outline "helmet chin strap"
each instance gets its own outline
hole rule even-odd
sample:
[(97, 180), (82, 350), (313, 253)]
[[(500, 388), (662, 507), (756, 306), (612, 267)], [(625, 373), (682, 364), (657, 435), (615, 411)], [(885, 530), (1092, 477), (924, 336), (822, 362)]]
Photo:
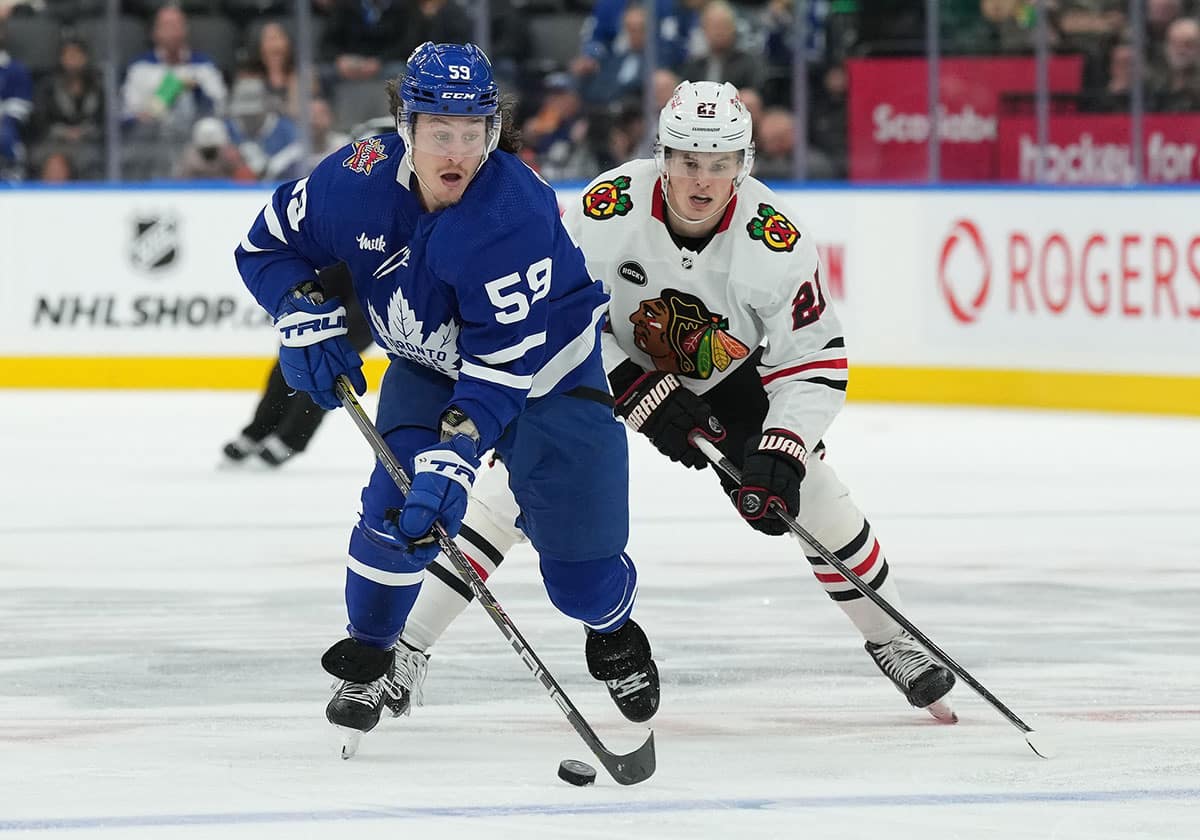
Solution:
[(661, 179), (664, 202), (667, 206), (669, 211), (685, 223), (695, 225), (707, 222), (723, 212), (732, 200), (737, 191), (737, 184), (732, 185), (728, 198), (714, 211), (701, 219), (692, 219), (672, 205), (669, 193), (669, 175), (663, 172)]

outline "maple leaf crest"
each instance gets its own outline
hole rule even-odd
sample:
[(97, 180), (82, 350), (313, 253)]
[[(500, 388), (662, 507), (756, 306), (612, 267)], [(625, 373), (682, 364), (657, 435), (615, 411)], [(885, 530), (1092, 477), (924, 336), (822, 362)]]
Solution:
[(425, 326), (412, 309), (404, 295), (402, 289), (398, 287), (389, 301), (385, 320), (379, 314), (372, 303), (368, 305), (368, 313), (375, 331), (390, 354), (413, 361), (457, 378), (459, 357), (457, 346), (459, 326), (451, 319), (437, 327), (428, 338), (424, 337)]

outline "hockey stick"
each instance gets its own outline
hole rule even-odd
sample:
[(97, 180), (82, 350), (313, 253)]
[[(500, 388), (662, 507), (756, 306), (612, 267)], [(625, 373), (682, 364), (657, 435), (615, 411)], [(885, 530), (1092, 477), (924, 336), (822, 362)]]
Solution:
[[(932, 654), (972, 688), (976, 693), (1023, 733), (1030, 748), (1041, 758), (1052, 758), (1053, 753), (1043, 739), (1034, 737), (1037, 733), (922, 632), (898, 610), (866, 583), (832, 552), (818, 541), (776, 502), (770, 508), (792, 531), (850, 583), (925, 647)], [(740, 483), (741, 475), (736, 466), (720, 452), (714, 444), (695, 432), (690, 441), (721, 470), (734, 481)]]
[[(632, 785), (648, 779), (655, 772), (656, 762), (653, 731), (639, 748), (629, 754), (619, 755), (608, 750), (513, 623), (464, 554), (447, 534), (441, 524), (436, 524), (435, 532), (439, 546), (524, 663), (541, 683), (572, 726), (615, 781), (623, 785)], [(383, 438), (358, 401), (347, 378), (343, 375), (338, 377), (336, 387), (338, 397), (374, 451), (379, 461), (403, 493), (407, 495), (411, 482)]]

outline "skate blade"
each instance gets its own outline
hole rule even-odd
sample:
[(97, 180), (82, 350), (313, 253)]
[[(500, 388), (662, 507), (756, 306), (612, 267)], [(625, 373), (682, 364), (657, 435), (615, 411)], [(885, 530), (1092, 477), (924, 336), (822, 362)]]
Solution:
[(951, 706), (945, 700), (939, 700), (925, 707), (925, 710), (937, 721), (944, 724), (954, 724), (958, 723), (958, 716)]
[(341, 738), (340, 751), (340, 755), (343, 760), (347, 760), (353, 757), (357, 753), (363, 734), (361, 731), (341, 726), (334, 725)]

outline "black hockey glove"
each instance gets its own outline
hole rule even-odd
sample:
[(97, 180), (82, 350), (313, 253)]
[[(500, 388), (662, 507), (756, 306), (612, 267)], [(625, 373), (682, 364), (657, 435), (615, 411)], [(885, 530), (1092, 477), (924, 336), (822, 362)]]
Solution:
[(799, 438), (786, 430), (774, 428), (765, 431), (757, 441), (752, 440), (747, 445), (742, 472), (742, 485), (732, 493), (732, 499), (742, 517), (756, 530), (771, 535), (785, 534), (790, 530), (782, 519), (770, 512), (771, 503), (776, 502), (795, 518), (799, 511), (800, 486), (806, 471), (807, 450)]
[[(630, 428), (646, 436), (660, 452), (672, 460), (694, 469), (703, 469), (709, 461), (689, 440), (693, 431), (716, 443), (725, 437), (725, 431), (703, 398), (682, 385), (673, 373), (655, 371), (641, 374), (619, 392), (614, 386), (614, 393), (620, 393), (615, 402), (614, 413), (626, 422)], [(617, 384), (619, 368), (614, 372), (613, 385)]]

